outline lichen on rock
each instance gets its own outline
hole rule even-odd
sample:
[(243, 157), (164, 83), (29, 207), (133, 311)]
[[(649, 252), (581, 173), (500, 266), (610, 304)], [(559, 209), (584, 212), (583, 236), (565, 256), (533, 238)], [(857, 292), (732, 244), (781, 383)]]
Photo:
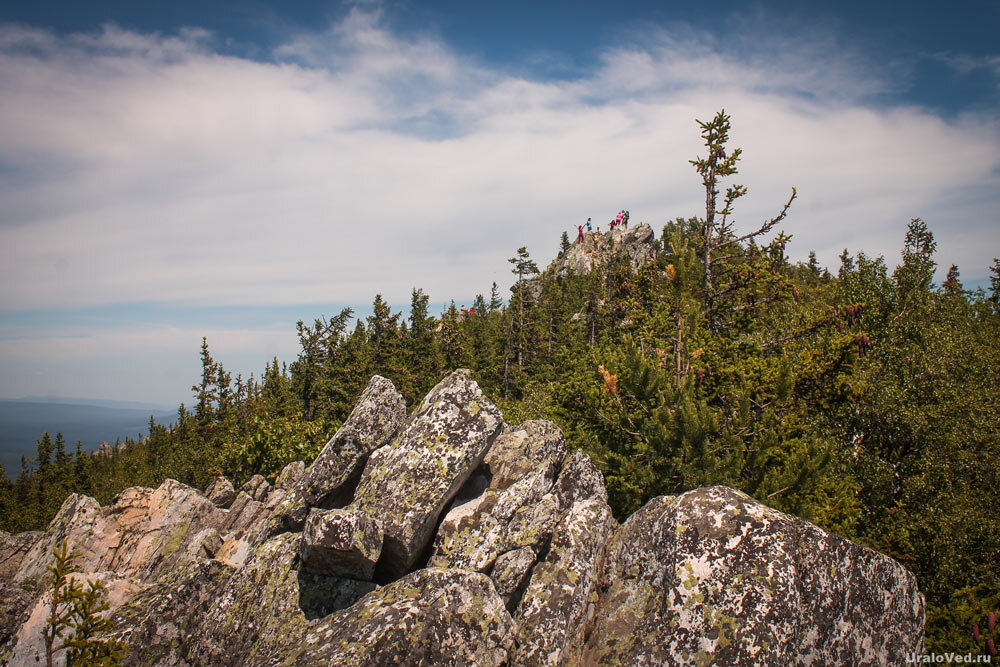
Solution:
[(484, 395), (468, 370), (459, 370), (446, 377), (429, 393), (395, 442), (376, 451), (369, 460), (350, 507), (380, 521), (386, 534), (379, 566), (383, 580), (391, 581), (407, 573), (433, 537), (436, 523), (442, 511), (481, 462), (502, 427), (502, 414)]

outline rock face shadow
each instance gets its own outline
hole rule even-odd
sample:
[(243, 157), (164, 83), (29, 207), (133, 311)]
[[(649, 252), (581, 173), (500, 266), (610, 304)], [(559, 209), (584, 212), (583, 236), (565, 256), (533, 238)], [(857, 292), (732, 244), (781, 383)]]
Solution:
[(308, 621), (316, 620), (351, 606), (376, 587), (375, 583), (355, 580), (341, 577), (320, 575), (301, 571), (298, 572), (299, 595), (299, 606)]

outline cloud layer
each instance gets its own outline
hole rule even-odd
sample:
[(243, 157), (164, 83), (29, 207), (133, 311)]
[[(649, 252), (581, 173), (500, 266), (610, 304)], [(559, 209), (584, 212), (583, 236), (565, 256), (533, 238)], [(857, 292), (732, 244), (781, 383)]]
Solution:
[(880, 66), (820, 33), (725, 43), (690, 29), (640, 26), (629, 45), (602, 52), (596, 66), (571, 78), (532, 77), (462, 56), (436, 37), (399, 35), (386, 28), (377, 11), (354, 10), (327, 31), (296, 36), (260, 61), (223, 54), (206, 31), (192, 29), (168, 36), (130, 32), (110, 26), (99, 33), (63, 36), (24, 27), (0, 26), (0, 282), (0, 311), (160, 300), (196, 304), (368, 303), (377, 291), (393, 302), (406, 302), (412, 286), (422, 287), (434, 300), (465, 299), (511, 281), (505, 259), (524, 244), (544, 263), (554, 254), (560, 234), (591, 216), (599, 225), (623, 207), (658, 230), (668, 218), (697, 215), (703, 197), (689, 160), (701, 150), (695, 118), (706, 119), (723, 106), (734, 116), (733, 144), (745, 148), (740, 181), (751, 189), (735, 220), (746, 229), (773, 215), (795, 185), (800, 194), (785, 229), (793, 234), (792, 255), (801, 258), (812, 248), (832, 268), (844, 246), (896, 259), (908, 219), (923, 216), (938, 237), (940, 263), (959, 263), (965, 277), (983, 277), (996, 248), (1000, 130), (995, 119), (970, 114), (946, 120), (920, 108), (876, 106), (878, 94), (906, 85), (898, 68)]

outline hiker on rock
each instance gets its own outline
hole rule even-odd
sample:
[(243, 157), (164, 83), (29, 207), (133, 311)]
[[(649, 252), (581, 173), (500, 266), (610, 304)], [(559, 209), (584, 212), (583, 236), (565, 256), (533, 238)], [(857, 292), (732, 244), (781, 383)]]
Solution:
[(621, 224), (624, 211), (619, 211), (616, 218), (616, 225)]
[(577, 242), (582, 243), (584, 242), (584, 236), (583, 227), (582, 225), (578, 225), (578, 233)]
[(588, 232), (592, 231), (591, 218), (588, 218), (586, 225), (587, 229)]

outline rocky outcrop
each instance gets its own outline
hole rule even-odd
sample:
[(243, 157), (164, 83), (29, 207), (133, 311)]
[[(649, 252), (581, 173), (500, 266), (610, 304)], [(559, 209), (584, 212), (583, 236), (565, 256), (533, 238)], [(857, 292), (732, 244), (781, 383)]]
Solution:
[(287, 530), (300, 530), (312, 506), (327, 509), (342, 508), (351, 501), (369, 456), (377, 449), (390, 443), (401, 429), (406, 419), (405, 401), (389, 380), (377, 375), (370, 381), (352, 412), (309, 467), (304, 469), (299, 483), (290, 488), (290, 492), (273, 515), (264, 532), (265, 537)]
[(428, 568), (413, 573), (365, 597), (349, 609), (324, 619), (313, 628), (300, 645), (285, 658), (285, 664), (308, 665), (474, 665), (486, 667), (505, 665), (514, 642), (511, 618), (488, 578), (483, 575), (460, 570)]
[(520, 427), (505, 433), (499, 437), (486, 458), (482, 470), (477, 473), (481, 481), (472, 485), (473, 490), (485, 485), (480, 494), (456, 503), (439, 527), (429, 565), (488, 572), (501, 554), (527, 547), (537, 554), (549, 540), (558, 514), (558, 507), (554, 496), (550, 493), (565, 456), (566, 448), (561, 432), (551, 421), (529, 421)]
[(395, 443), (376, 450), (369, 460), (350, 507), (379, 521), (384, 529), (383, 553), (379, 565), (383, 579), (393, 580), (408, 572), (431, 541), (440, 514), (483, 459), (502, 427), (502, 414), (483, 394), (469, 372), (461, 369), (443, 380), (427, 396)]
[(361, 512), (334, 509), (329, 511), (313, 510), (306, 522), (302, 538), (301, 553), (302, 570), (323, 574), (341, 576), (362, 580), (371, 580), (381, 552), (384, 532), (380, 523)]
[(580, 275), (590, 273), (595, 267), (603, 265), (616, 256), (624, 256), (632, 269), (637, 269), (654, 258), (656, 251), (655, 237), (652, 228), (644, 222), (630, 228), (617, 227), (613, 230), (600, 234), (593, 232), (585, 232), (583, 241), (574, 242), (562, 255), (552, 262), (550, 268), (558, 277), (573, 274)]
[(913, 575), (888, 558), (770, 508), (737, 491), (722, 486), (655, 499), (631, 517), (612, 538), (601, 574), (603, 588), (594, 626), (587, 641), (584, 662), (606, 664), (900, 664), (920, 646), (925, 609)]
[(386, 379), (374, 377), (354, 411), (313, 463), (290, 463), (272, 488), (262, 477), (251, 478), (237, 492), (227, 480), (215, 479), (205, 494), (170, 479), (156, 489), (127, 488), (105, 508), (87, 496), (70, 495), (45, 532), (0, 537), (0, 663), (35, 665), (47, 612), (44, 581), (53, 546), (63, 541), (80, 553), (81, 577), (98, 578), (109, 586), (113, 635), (130, 645), (128, 665), (351, 665), (828, 664), (898, 664), (922, 645), (924, 606), (913, 576), (891, 559), (770, 508), (737, 491), (720, 486), (654, 499), (620, 525), (612, 516), (602, 474), (586, 454), (568, 451), (558, 427), (546, 420), (508, 426), (466, 370), (443, 379), (407, 419), (400, 396)]
[(231, 482), (224, 477), (219, 476), (213, 479), (205, 491), (205, 496), (217, 506), (224, 508), (229, 508), (235, 500), (237, 494)]

